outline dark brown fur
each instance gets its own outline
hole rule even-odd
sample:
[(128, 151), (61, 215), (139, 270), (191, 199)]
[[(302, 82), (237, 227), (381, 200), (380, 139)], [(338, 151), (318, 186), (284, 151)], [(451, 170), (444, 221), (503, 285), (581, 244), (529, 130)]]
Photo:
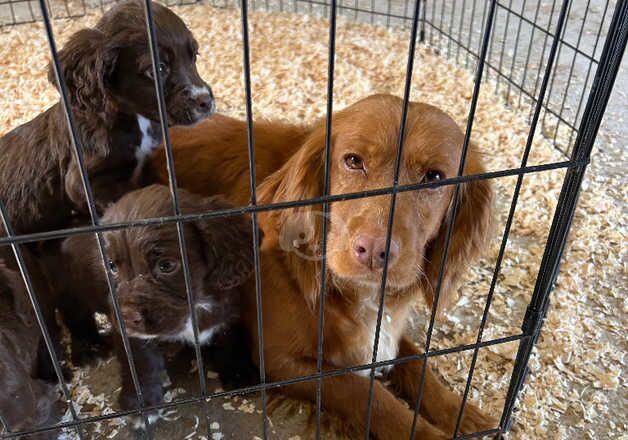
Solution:
[[(167, 341), (193, 342), (192, 334), (188, 331), (189, 310), (175, 224), (138, 227), (104, 234), (122, 316), (131, 344), (146, 404), (158, 404), (162, 400), (161, 377), (165, 362), (157, 343)], [(242, 349), (242, 341), (233, 341), (233, 334), (238, 332), (239, 310), (239, 296), (235, 288), (248, 278), (253, 268), (250, 220), (246, 217), (230, 217), (195, 221), (184, 225), (192, 289), (198, 306), (197, 313), (201, 342), (208, 344), (230, 344), (225, 349), (234, 355), (218, 361), (218, 371), (228, 373), (222, 379), (228, 382), (240, 373), (238, 362), (250, 365), (248, 351)], [(108, 292), (103, 269), (93, 235), (70, 237), (63, 242), (64, 264), (72, 266), (73, 270), (63, 290), (64, 299), (74, 304), (73, 316), (65, 317), (86, 325), (92, 318), (93, 312), (108, 312), (112, 323), (116, 319), (108, 303)], [(160, 185), (153, 185), (128, 193), (106, 210), (103, 220), (114, 223), (171, 215), (172, 207), (168, 187)], [(219, 197), (202, 197), (180, 190), (181, 211), (186, 214), (223, 209), (229, 206)], [(116, 338), (116, 349), (122, 368), (123, 386), (119, 401), (123, 409), (136, 408), (137, 403), (125, 354), (120, 339)], [(166, 263), (174, 268), (171, 273), (164, 273), (160, 267)], [(220, 357), (222, 350), (214, 350)]]
[[(143, 138), (137, 116), (142, 115), (149, 121), (146, 129), (154, 138), (154, 147), (159, 143), (158, 115), (153, 81), (149, 76), (151, 67), (143, 8), (141, 1), (131, 1), (115, 6), (105, 14), (93, 29), (84, 29), (74, 34), (59, 53), (63, 75), (67, 85), (70, 104), (98, 209), (102, 212), (108, 204), (136, 185), (134, 181), (141, 163), (135, 154)], [(7, 207), (10, 222), (16, 233), (29, 233), (68, 226), (73, 210), (86, 214), (87, 206), (63, 108), (60, 101), (31, 121), (13, 130), (0, 139), (0, 197)], [(198, 75), (195, 66), (197, 43), (182, 21), (166, 7), (153, 3), (161, 60), (167, 64), (169, 73), (163, 77), (170, 125), (195, 123), (213, 110), (211, 91)], [(191, 95), (192, 87), (206, 88), (207, 93)], [(49, 76), (52, 85), (57, 85), (51, 68)]]
[[(48, 353), (40, 348), (41, 333), (38, 325), (23, 281), (17, 269), (8, 266), (4, 261), (0, 260), (0, 413), (11, 431), (21, 431), (55, 424), (61, 416), (62, 405), (58, 399), (59, 394), (55, 386), (49, 381), (55, 378)], [(25, 259), (34, 278), (36, 294), (43, 295), (43, 301), (50, 296), (45, 294), (49, 286), (41, 280), (46, 279), (37, 272), (36, 263), (24, 252)], [(33, 437), (39, 440), (57, 438), (51, 434), (40, 434)]]

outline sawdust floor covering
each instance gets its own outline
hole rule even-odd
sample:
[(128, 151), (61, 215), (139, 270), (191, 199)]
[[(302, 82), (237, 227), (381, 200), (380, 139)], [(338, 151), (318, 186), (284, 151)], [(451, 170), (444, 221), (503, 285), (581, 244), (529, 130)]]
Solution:
[[(513, 439), (545, 439), (624, 438), (626, 430), (625, 342), (626, 284), (625, 255), (621, 249), (626, 236), (621, 207), (614, 204), (608, 189), (618, 184), (611, 176), (588, 174), (542, 336), (530, 362), (531, 372), (516, 409)], [(277, 118), (295, 122), (311, 122), (324, 115), (326, 98), (327, 49), (328, 21), (303, 15), (252, 12), (250, 19), (254, 117)], [(526, 175), (483, 340), (519, 334), (525, 307), (531, 295), (565, 171), (561, 170)], [(353, 23), (340, 19), (337, 30), (334, 105), (337, 110), (371, 93), (392, 93), (401, 96), (405, 74), (408, 32)], [(47, 83), (48, 46), (40, 23), (6, 28), (0, 34), (0, 134), (28, 120), (58, 99), (56, 91)], [(239, 10), (184, 5), (175, 9), (192, 29), (200, 44), (199, 72), (214, 88), (220, 111), (233, 116), (245, 117)], [(469, 271), (458, 306), (436, 325), (433, 348), (451, 347), (475, 342), (516, 178), (496, 179), (498, 223), (487, 257)], [(253, 438), (260, 433), (260, 400), (258, 395), (210, 401), (208, 421), (199, 406), (189, 405), (165, 416), (174, 422), (161, 424), (159, 438)], [(489, 82), (482, 86), (472, 137), (484, 153), (490, 171), (519, 167), (528, 131), (525, 114), (505, 108)], [(411, 99), (427, 102), (445, 109), (464, 127), (473, 88), (472, 74), (435, 55), (427, 46), (417, 48)], [(470, 395), (488, 412), (500, 416), (517, 347), (516, 343), (480, 349)], [(112, 412), (118, 388), (113, 360), (76, 372), (71, 391), (83, 416)], [(311, 436), (311, 406), (273, 399), (269, 433), (276, 438), (307, 438)], [(458, 391), (463, 391), (471, 358), (471, 351), (431, 361), (446, 381)], [(565, 160), (538, 132), (533, 143), (529, 164), (544, 164)], [(77, 20), (60, 20), (53, 23), (60, 46), (73, 31), (96, 22), (97, 14)], [(124, 437), (125, 420), (115, 419), (96, 423), (90, 430), (95, 438)], [(424, 305), (420, 303), (410, 328), (418, 343), (423, 344), (427, 320)], [(195, 392), (198, 381), (182, 378), (169, 388), (169, 399)], [(328, 437), (344, 437), (343, 430), (336, 419), (326, 417), (324, 427)], [(216, 389), (218, 382), (212, 378), (209, 389)], [(618, 189), (626, 200), (626, 188)], [(72, 431), (61, 436), (74, 437)]]

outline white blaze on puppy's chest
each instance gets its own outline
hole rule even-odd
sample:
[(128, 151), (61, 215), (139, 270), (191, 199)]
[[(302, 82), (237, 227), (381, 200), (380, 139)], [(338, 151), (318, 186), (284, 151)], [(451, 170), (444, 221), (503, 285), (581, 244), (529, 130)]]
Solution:
[[(188, 317), (179, 333), (167, 337), (168, 340), (187, 342), (193, 344), (194, 344), (194, 332), (191, 317)], [(200, 345), (210, 342), (213, 335), (220, 328), (222, 324), (218, 324), (207, 329), (203, 330), (199, 328), (198, 341)], [(206, 302), (203, 302), (196, 305), (196, 307), (209, 312), (212, 307), (210, 303)]]
[(153, 122), (143, 116), (138, 114), (137, 117), (138, 126), (141, 133), (141, 137), (140, 144), (136, 147), (135, 156), (139, 163), (143, 163), (148, 156), (158, 147), (161, 142), (161, 138), (159, 134), (159, 130)]

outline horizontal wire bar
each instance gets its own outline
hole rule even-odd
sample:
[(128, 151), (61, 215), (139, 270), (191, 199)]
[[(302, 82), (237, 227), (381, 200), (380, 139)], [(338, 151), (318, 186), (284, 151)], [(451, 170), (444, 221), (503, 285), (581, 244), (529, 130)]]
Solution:
[[(370, 190), (308, 199), (223, 209), (193, 214), (184, 214), (177, 216), (167, 216), (156, 218), (150, 218), (121, 223), (101, 224), (19, 235), (0, 238), (0, 246), (6, 246), (15, 243), (24, 243), (56, 239), (84, 233), (113, 231), (128, 228), (170, 224), (178, 222), (192, 222), (212, 218), (233, 216), (256, 212), (264, 212), (320, 204), (327, 202), (338, 202), (391, 194), (394, 187), (386, 187)], [(564, 168), (575, 168), (588, 165), (589, 160), (568, 160), (560, 162), (495, 171), (481, 174), (458, 176), (431, 183), (419, 183), (399, 185), (396, 191), (401, 192), (415, 191), (481, 180), (487, 180), (548, 171)]]
[[(272, 389), (320, 379), (331, 378), (370, 369), (391, 366), (395, 366), (428, 358), (438, 357), (473, 350), (479, 344), (466, 344), (460, 346), (430, 351), (428, 354), (424, 353), (388, 360), (325, 371), (321, 373), (302, 376), (233, 390), (217, 392), (209, 395), (205, 399), (212, 399), (254, 393), (264, 390)], [(64, 422), (54, 426), (38, 428), (28, 431), (12, 432), (0, 438), (5, 439), (44, 432), (107, 420), (137, 415), (140, 411), (149, 412), (177, 407), (201, 402), (204, 397), (193, 397), (165, 403), (151, 406), (147, 406), (142, 409), (122, 411), (96, 416), (82, 418), (79, 422)], [(480, 348), (498, 345), (530, 339), (530, 335), (521, 334), (513, 335), (482, 342)]]
[[(536, 102), (536, 97), (530, 92), (524, 89), (522, 84), (517, 84), (514, 80), (504, 73), (502, 72), (487, 60), (484, 64), (492, 70), (530, 99)], [(448, 34), (439, 27), (428, 22), (427, 24), (443, 35), (457, 44), (476, 58), (479, 56), (474, 51), (469, 48), (463, 43), (457, 40)], [(567, 121), (563, 118), (555, 111), (548, 107), (546, 103), (543, 108), (553, 116), (572, 130), (577, 131), (576, 125)]]
[(459, 436), (454, 437), (454, 440), (462, 440), (478, 438), (496, 434), (502, 433), (504, 429), (498, 428), (494, 428), (496, 429), (492, 429), (474, 433), (467, 434)]

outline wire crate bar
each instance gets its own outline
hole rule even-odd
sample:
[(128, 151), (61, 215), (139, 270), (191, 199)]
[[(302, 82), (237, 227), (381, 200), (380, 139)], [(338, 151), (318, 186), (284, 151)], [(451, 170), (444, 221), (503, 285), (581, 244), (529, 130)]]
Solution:
[[(263, 439), (268, 439), (267, 394), (268, 390), (311, 381), (316, 382), (316, 438), (321, 439), (322, 379), (363, 371), (370, 373), (365, 438), (369, 438), (376, 368), (423, 360), (421, 383), (413, 405), (412, 440), (423, 396), (428, 361), (434, 357), (466, 352), (472, 355), (453, 439), (477, 438), (490, 435), (498, 438), (510, 430), (515, 405), (528, 371), (528, 362), (542, 326), (577, 203), (582, 182), (607, 103), (617, 75), (628, 38), (628, 2), (605, 0), (601, 21), (593, 29), (593, 35), (582, 36), (590, 18), (588, 10), (578, 24), (571, 20), (573, 0), (552, 1), (550, 13), (542, 20), (541, 1), (508, 0), (479, 2), (474, 0), (436, 2), (431, 0), (368, 2), (361, 0), (329, 0), (243, 1), (240, 6), (250, 191), (251, 201), (248, 206), (183, 215), (177, 188), (174, 158), (169, 132), (164, 87), (159, 70), (159, 51), (150, 0), (143, 0), (152, 67), (166, 159), (173, 215), (109, 224), (101, 223), (96, 206), (61, 67), (51, 21), (53, 17), (71, 18), (85, 15), (91, 9), (105, 9), (114, 2), (100, 0), (60, 1), (0, 0), (0, 27), (42, 20), (48, 42), (54, 71), (71, 136), (73, 152), (78, 166), (90, 216), (90, 225), (14, 236), (2, 200), (0, 213), (7, 235), (0, 238), (0, 246), (12, 247), (71, 418), (58, 424), (22, 432), (10, 432), (0, 413), (3, 440), (63, 429), (73, 430), (80, 439), (87, 438), (83, 427), (96, 422), (130, 416), (142, 417), (148, 435), (149, 412), (202, 403), (209, 436), (209, 399), (260, 392), (262, 401), (260, 426)], [(199, 373), (200, 395), (158, 405), (145, 405), (132, 347), (125, 327), (103, 237), (104, 232), (154, 225), (175, 224), (192, 326), (195, 361), (199, 372), (204, 372), (195, 299), (193, 294), (184, 224), (190, 222), (250, 213), (253, 242), (255, 294), (259, 340), (259, 385), (229, 391), (209, 392), (205, 375)], [(324, 15), (329, 21), (323, 193), (321, 197), (260, 205), (256, 195), (255, 144), (248, 13), (249, 8)], [(94, 234), (139, 405), (138, 409), (82, 418), (77, 412), (47, 329), (29, 271), (20, 252), (20, 245), (89, 233)], [(330, 172), (336, 38), (336, 22), (338, 15), (383, 26), (401, 26), (410, 28), (402, 110), (391, 186), (348, 194), (330, 194)], [(322, 241), (316, 373), (281, 381), (268, 381), (265, 369), (258, 213), (311, 205), (323, 205)], [(323, 370), (328, 213), (332, 203), (385, 195), (390, 196), (383, 267), (371, 363), (333, 370)], [(388, 262), (398, 193), (453, 186), (453, 201), (447, 224), (447, 234), (422, 354), (377, 362), (379, 339), (385, 305)], [(437, 350), (431, 347), (441, 287), (462, 183), (516, 176), (516, 181), (475, 343)], [(457, 176), (430, 183), (400, 184), (400, 173), (417, 44), (427, 44), (457, 64), (464, 63), (475, 75)], [(534, 291), (518, 335), (485, 340), (484, 333), (524, 178), (552, 170), (565, 170), (564, 180), (538, 272)], [(512, 107), (529, 112), (529, 130), (519, 167), (474, 175), (463, 175), (481, 88), (488, 81), (494, 81), (501, 98)], [(481, 347), (518, 342), (517, 354), (499, 425), (488, 431), (458, 435)], [(564, 153), (566, 160), (539, 165), (528, 165), (533, 139), (539, 132)], [(568, 80), (563, 84), (556, 80), (556, 68), (560, 60), (568, 59)], [(557, 144), (558, 130), (568, 130), (569, 145)], [(586, 63), (585, 78), (575, 78), (575, 63)], [(505, 49), (508, 38), (515, 38), (515, 51), (509, 55)], [(538, 63), (538, 77), (533, 78), (528, 64)], [(228, 7), (234, 5), (227, 0), (211, 4)], [(194, 1), (179, 1), (166, 4), (194, 4)]]

